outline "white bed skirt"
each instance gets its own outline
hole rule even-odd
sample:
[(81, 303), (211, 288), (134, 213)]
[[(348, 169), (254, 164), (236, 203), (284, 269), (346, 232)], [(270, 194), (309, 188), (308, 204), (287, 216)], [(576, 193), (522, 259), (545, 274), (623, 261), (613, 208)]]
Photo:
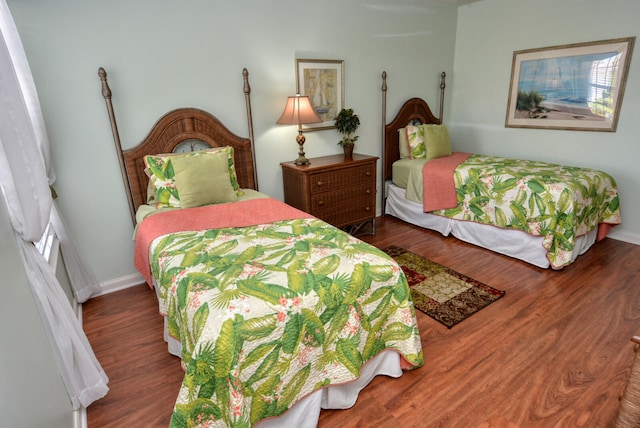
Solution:
[[(423, 212), (422, 204), (409, 200), (405, 198), (405, 190), (389, 182), (386, 191), (386, 197), (385, 213), (407, 222), (425, 228), (437, 231), (446, 237), (450, 234), (461, 240), (526, 262), (542, 268), (548, 268), (550, 264), (546, 256), (546, 249), (542, 246), (543, 238), (539, 236), (534, 236), (518, 230), (508, 229), (466, 221), (456, 220)], [(581, 236), (576, 239), (572, 263), (577, 256), (586, 252), (596, 240), (597, 228), (585, 235)]]
[(403, 372), (400, 366), (400, 356), (396, 351), (388, 350), (381, 353), (366, 363), (362, 370), (359, 378), (351, 382), (321, 389), (304, 398), (282, 416), (263, 420), (256, 425), (260, 428), (280, 428), (284, 427), (311, 428), (316, 428), (321, 409), (346, 409), (352, 407), (355, 403), (361, 390), (365, 388), (375, 376), (384, 375), (396, 378), (401, 376)]
[[(260, 421), (256, 426), (263, 428), (280, 428), (284, 427), (311, 428), (316, 428), (321, 409), (346, 409), (352, 407), (355, 403), (361, 390), (371, 382), (375, 376), (382, 375), (397, 378), (403, 375), (399, 353), (392, 350), (386, 350), (379, 354), (364, 365), (359, 378), (346, 384), (336, 385), (318, 390), (304, 398), (282, 415)], [(181, 345), (179, 341), (168, 335), (166, 317), (164, 317), (164, 338), (168, 345), (169, 353), (180, 358), (181, 354)]]

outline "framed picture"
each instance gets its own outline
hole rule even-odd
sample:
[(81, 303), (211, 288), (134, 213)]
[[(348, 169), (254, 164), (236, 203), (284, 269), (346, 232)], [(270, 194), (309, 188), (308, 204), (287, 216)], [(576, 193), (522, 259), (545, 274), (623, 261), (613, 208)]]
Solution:
[(615, 132), (622, 102), (629, 65), (634, 45), (635, 37), (624, 38), (518, 51), (514, 52), (505, 126), (510, 127)]
[(344, 60), (296, 59), (296, 89), (299, 94), (308, 96), (315, 111), (323, 121), (322, 123), (307, 125), (302, 125), (305, 130), (318, 130), (334, 128), (334, 119), (344, 106)]

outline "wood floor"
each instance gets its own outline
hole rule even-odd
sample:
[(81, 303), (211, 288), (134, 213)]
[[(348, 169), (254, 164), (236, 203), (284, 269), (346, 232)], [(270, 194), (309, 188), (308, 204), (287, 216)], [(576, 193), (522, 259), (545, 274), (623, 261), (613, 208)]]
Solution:
[[(640, 333), (640, 247), (608, 238), (598, 243), (574, 264), (560, 271), (544, 270), (387, 217), (378, 221), (376, 235), (361, 238), (381, 248), (398, 245), (506, 292), (505, 296), (449, 330), (419, 311), (418, 315), (426, 365), (397, 379), (377, 377), (361, 394), (355, 406), (347, 410), (322, 411), (318, 427), (484, 427), (612, 427), (634, 356), (631, 336)], [(153, 291), (144, 285), (92, 299), (82, 306), (85, 330), (97, 356), (110, 379), (108, 395), (88, 408), (88, 428), (167, 426), (183, 374), (178, 358), (168, 355), (162, 336), (162, 323)]]

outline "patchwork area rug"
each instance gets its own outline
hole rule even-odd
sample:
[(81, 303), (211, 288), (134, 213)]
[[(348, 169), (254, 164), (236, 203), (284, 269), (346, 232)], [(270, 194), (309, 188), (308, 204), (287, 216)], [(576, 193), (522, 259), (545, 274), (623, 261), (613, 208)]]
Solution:
[(450, 328), (462, 321), (486, 306), (504, 296), (505, 292), (498, 290), (455, 271), (397, 246), (392, 246), (382, 250), (395, 259), (400, 266), (408, 280), (415, 307), (446, 326)]

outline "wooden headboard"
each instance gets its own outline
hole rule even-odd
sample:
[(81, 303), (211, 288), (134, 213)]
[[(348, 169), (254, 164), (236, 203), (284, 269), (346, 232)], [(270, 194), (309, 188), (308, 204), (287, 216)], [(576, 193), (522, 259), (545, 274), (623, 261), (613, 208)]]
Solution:
[(233, 133), (212, 114), (196, 108), (179, 108), (166, 113), (155, 123), (146, 137), (137, 146), (123, 151), (111, 100), (112, 93), (107, 81), (107, 73), (101, 66), (98, 72), (102, 85), (102, 94), (106, 103), (123, 180), (127, 194), (132, 220), (135, 225), (135, 214), (138, 207), (146, 202), (148, 184), (149, 180), (145, 172), (144, 156), (156, 154), (171, 153), (182, 143), (196, 140), (212, 147), (232, 146), (234, 150), (234, 160), (239, 187), (258, 190), (257, 173), (255, 162), (254, 144), (248, 73), (246, 67), (242, 72), (244, 83), (243, 89), (245, 96), (249, 134), (247, 139)]
[(382, 132), (383, 136), (382, 147), (382, 185), (381, 189), (382, 205), (382, 210), (383, 216), (385, 211), (385, 182), (392, 179), (392, 166), (394, 162), (400, 159), (398, 130), (412, 124), (441, 124), (443, 119), (443, 108), (446, 72), (441, 72), (440, 95), (440, 116), (436, 117), (432, 112), (428, 104), (423, 99), (417, 98), (411, 98), (404, 103), (392, 121), (388, 123), (386, 117), (387, 73), (383, 70), (382, 75), (382, 124), (383, 128)]

